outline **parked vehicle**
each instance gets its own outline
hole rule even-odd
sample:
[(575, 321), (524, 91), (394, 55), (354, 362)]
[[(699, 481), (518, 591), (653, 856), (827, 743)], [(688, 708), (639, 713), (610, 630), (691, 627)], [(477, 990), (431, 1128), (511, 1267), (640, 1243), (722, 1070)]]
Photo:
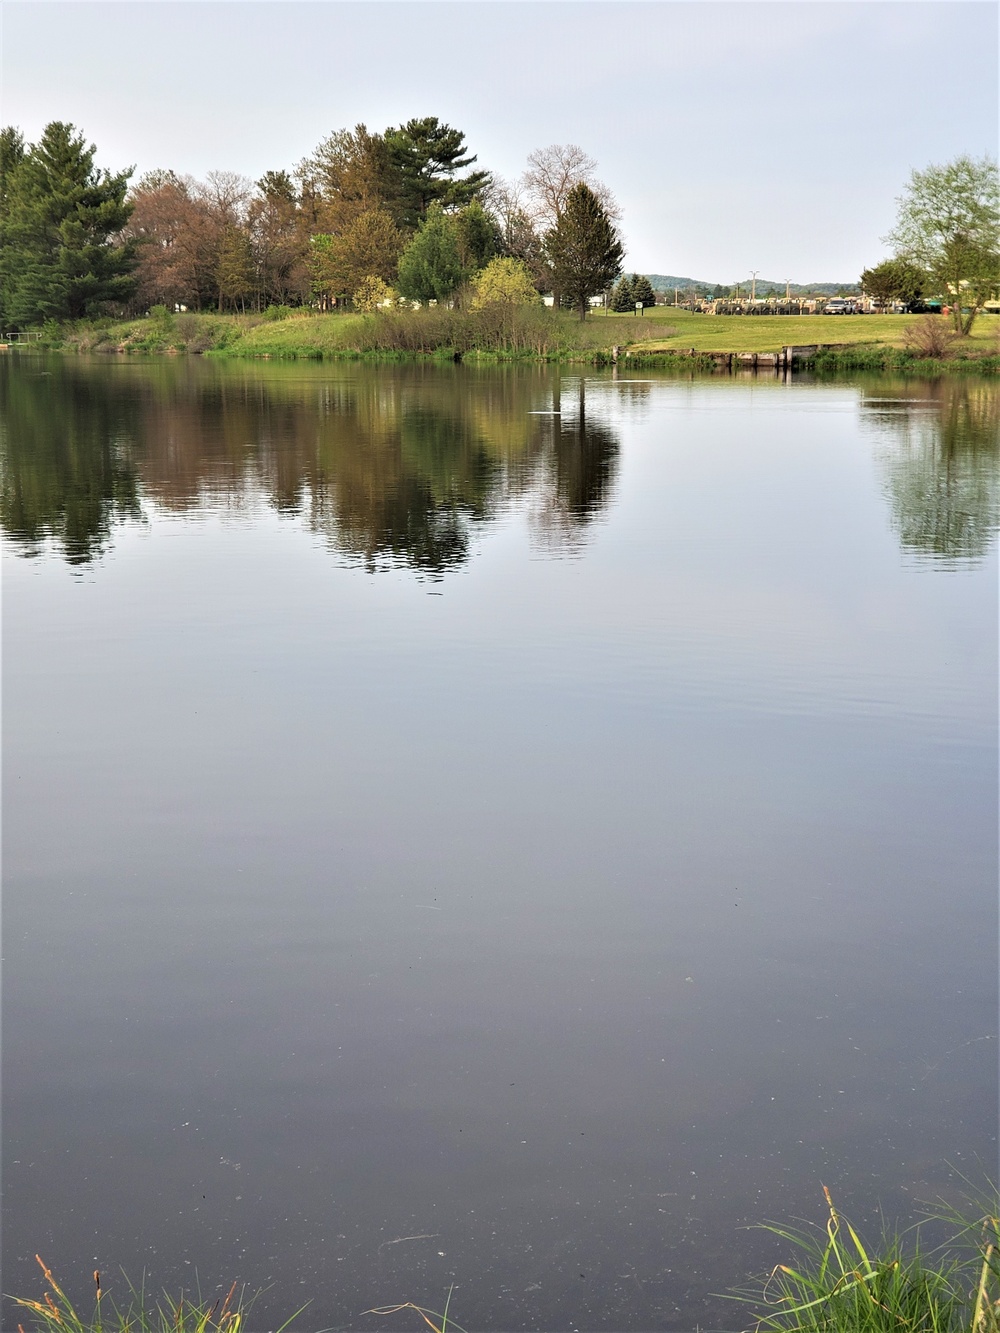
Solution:
[(841, 298), (835, 298), (826, 302), (823, 308), (823, 313), (828, 314), (846, 314), (855, 313), (855, 303)]

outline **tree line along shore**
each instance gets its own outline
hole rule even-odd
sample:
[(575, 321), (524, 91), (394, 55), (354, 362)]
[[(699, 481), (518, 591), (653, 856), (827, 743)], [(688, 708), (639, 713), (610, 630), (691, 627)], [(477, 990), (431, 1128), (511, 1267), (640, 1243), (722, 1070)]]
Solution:
[(882, 308), (914, 308), (935, 295), (947, 312), (909, 320), (886, 314), (864, 316), (760, 315), (753, 321), (673, 309), (658, 306), (648, 276), (624, 274), (621, 210), (590, 157), (576, 145), (553, 145), (530, 153), (524, 175), (510, 183), (477, 165), (461, 131), (431, 116), (374, 133), (363, 125), (333, 132), (296, 167), (270, 169), (255, 183), (227, 170), (212, 172), (201, 182), (164, 168), (133, 179), (95, 166), (96, 150), (72, 124), (52, 121), (33, 145), (14, 126), (0, 130), (0, 328), (8, 343), (102, 351), (178, 351), (267, 356), (448, 356), (463, 358), (617, 359), (620, 350), (665, 362), (717, 351), (771, 353), (790, 343), (814, 345), (836, 360), (878, 362), (897, 368), (930, 362), (995, 372), (997, 319), (980, 313), (1000, 292), (1000, 195), (995, 162), (965, 157), (912, 174), (888, 242), (895, 253), (861, 274), (862, 288)]

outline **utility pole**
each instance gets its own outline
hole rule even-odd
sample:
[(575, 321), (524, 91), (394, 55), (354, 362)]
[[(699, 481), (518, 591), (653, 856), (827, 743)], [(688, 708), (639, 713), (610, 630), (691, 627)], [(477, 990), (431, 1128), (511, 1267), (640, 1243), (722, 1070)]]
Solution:
[(785, 295), (786, 303), (790, 298), (790, 280), (786, 279), (786, 297)]
[(755, 270), (751, 272), (751, 302), (755, 301), (755, 285), (756, 277), (760, 271)]

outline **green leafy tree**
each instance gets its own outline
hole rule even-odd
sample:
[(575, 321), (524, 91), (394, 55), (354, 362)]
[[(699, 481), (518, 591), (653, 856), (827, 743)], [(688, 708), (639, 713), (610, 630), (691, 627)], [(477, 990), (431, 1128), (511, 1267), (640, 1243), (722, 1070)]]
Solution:
[(392, 303), (395, 297), (393, 289), (380, 277), (376, 275), (368, 275), (361, 282), (353, 294), (352, 300), (355, 307), (367, 313), (372, 313)]
[(635, 275), (632, 284), (632, 291), (633, 307), (638, 301), (642, 303), (643, 308), (650, 308), (655, 306), (656, 302), (655, 293), (649, 280), (645, 275)]
[(218, 288), (218, 308), (221, 313), (227, 304), (236, 309), (245, 310), (247, 300), (254, 288), (254, 267), (250, 239), (246, 230), (232, 223), (224, 229), (219, 246), (216, 268), (216, 280)]
[(925, 270), (907, 259), (896, 258), (885, 260), (871, 268), (864, 270), (860, 276), (860, 283), (863, 290), (881, 306), (902, 302), (909, 306), (920, 301), (924, 294), (927, 281)]
[(336, 299), (351, 297), (366, 277), (377, 276), (389, 286), (395, 280), (397, 265), (405, 240), (388, 213), (377, 207), (359, 215), (340, 236), (314, 237), (313, 269), (314, 287), (319, 294)]
[(410, 120), (400, 127), (387, 129), (384, 136), (390, 162), (396, 171), (401, 199), (401, 215), (404, 226), (416, 227), (434, 203), (450, 208), (462, 208), (480, 194), (489, 181), (489, 172), (479, 170), (462, 177), (456, 174), (477, 160), (476, 155), (468, 154), (463, 133), (433, 117)]
[(461, 256), (457, 223), (454, 218), (445, 213), (439, 204), (430, 207), (422, 224), (401, 255), (398, 267), (398, 289), (405, 298), (422, 302), (447, 299), (458, 287), (465, 277)]
[(633, 281), (628, 275), (623, 275), (613, 289), (611, 299), (612, 311), (619, 313), (626, 313), (634, 310)]
[(555, 289), (579, 311), (581, 320), (586, 318), (589, 298), (607, 289), (620, 273), (624, 250), (616, 229), (596, 194), (581, 181), (570, 190), (563, 211), (554, 227), (546, 234), (545, 247), (553, 272)]
[(470, 276), (484, 268), (502, 249), (503, 241), (498, 222), (486, 210), (478, 199), (474, 199), (455, 217), (460, 253), (465, 272)]
[(1000, 182), (996, 162), (985, 157), (979, 161), (962, 155), (949, 163), (912, 172), (908, 188), (898, 201), (897, 225), (885, 240), (895, 246), (898, 257), (906, 259), (927, 271), (942, 296), (953, 302), (953, 322), (957, 333), (968, 334), (981, 307), (1000, 286)]
[(479, 309), (495, 306), (511, 306), (538, 305), (542, 301), (534, 285), (531, 272), (523, 262), (512, 257), (506, 256), (492, 259), (474, 280), (473, 309)]
[(30, 326), (51, 319), (77, 318), (98, 313), (109, 302), (126, 302), (133, 286), (132, 274), (136, 261), (134, 240), (119, 239), (133, 208), (125, 199), (131, 169), (114, 175), (94, 167), (95, 145), (88, 146), (72, 124), (53, 122), (46, 126), (40, 139), (15, 164), (4, 182), (6, 196), (0, 222), (0, 298), (7, 323)]

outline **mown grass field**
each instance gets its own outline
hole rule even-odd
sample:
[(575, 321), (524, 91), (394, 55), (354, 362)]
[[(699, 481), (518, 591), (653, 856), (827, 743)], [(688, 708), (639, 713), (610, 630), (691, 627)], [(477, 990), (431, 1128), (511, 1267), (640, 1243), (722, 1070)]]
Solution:
[[(646, 352), (697, 350), (707, 352), (777, 352), (785, 345), (875, 344), (903, 347), (906, 328), (919, 317), (911, 315), (890, 315), (716, 316), (680, 310), (661, 317), (658, 312), (654, 324), (665, 322), (673, 326), (670, 334), (653, 328), (654, 320), (648, 313), (645, 319), (651, 326), (647, 335), (638, 340), (636, 349)], [(956, 350), (985, 352), (996, 349), (1000, 326), (1000, 316), (981, 315), (975, 323), (972, 336), (956, 344)], [(618, 317), (601, 314), (594, 316), (594, 323), (608, 324), (608, 344), (619, 340), (611, 334)]]

